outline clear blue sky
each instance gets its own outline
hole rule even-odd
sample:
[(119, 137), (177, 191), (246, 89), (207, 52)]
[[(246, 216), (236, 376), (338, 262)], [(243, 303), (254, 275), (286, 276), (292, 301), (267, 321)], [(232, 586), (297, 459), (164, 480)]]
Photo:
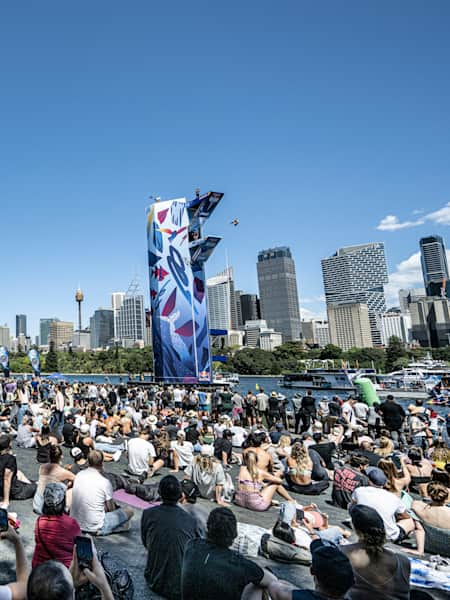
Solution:
[[(436, 232), (446, 235), (450, 219), (450, 150), (449, 113), (450, 5), (447, 0), (386, 2), (335, 1), (157, 2), (82, 1), (75, 3), (50, 0), (32, 3), (4, 3), (0, 10), (0, 179), (2, 264), (1, 275), (0, 320), (12, 326), (15, 313), (25, 312), (36, 335), (39, 316), (75, 320), (74, 292), (79, 282), (86, 295), (85, 321), (96, 307), (109, 305), (111, 291), (125, 289), (136, 271), (147, 289), (145, 210), (150, 194), (167, 198), (191, 195), (196, 187), (226, 192), (223, 204), (211, 220), (207, 232), (225, 237), (208, 267), (210, 276), (224, 267), (226, 248), (235, 271), (237, 287), (256, 292), (256, 256), (259, 249), (277, 244), (290, 245), (296, 260), (301, 302), (306, 314), (323, 312), (320, 259), (346, 244), (385, 240), (390, 272), (394, 272), (390, 296), (401, 283), (420, 285), (416, 254), (420, 235)], [(241, 220), (237, 228), (228, 224), (235, 216)]]

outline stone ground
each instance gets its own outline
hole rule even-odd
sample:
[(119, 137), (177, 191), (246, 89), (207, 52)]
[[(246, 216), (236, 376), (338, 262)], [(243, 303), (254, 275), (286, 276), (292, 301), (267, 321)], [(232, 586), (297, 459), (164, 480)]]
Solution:
[[(135, 600), (149, 599), (156, 600), (161, 598), (149, 590), (144, 579), (144, 571), (146, 559), (146, 551), (140, 541), (140, 523), (142, 511), (135, 509), (135, 514), (128, 532), (101, 538), (95, 538), (95, 544), (99, 550), (108, 552), (124, 564), (131, 573), (135, 588)], [(31, 560), (34, 548), (34, 527), (36, 516), (32, 510), (32, 500), (26, 501), (12, 501), (9, 510), (17, 513), (21, 521), (20, 533), (25, 545), (27, 556)], [(261, 558), (256, 561), (263, 566), (269, 566), (278, 577), (291, 582), (300, 588), (313, 588), (313, 581), (308, 567), (285, 565)], [(342, 521), (348, 516), (348, 512), (328, 504), (330, 497), (330, 489), (324, 494), (312, 497), (295, 494), (292, 495), (301, 505), (315, 502), (322, 511), (328, 513), (330, 524), (342, 525)], [(263, 513), (257, 513), (232, 505), (232, 509), (239, 521), (256, 525), (270, 529), (276, 521), (278, 510), (273, 507)], [(2, 542), (0, 546), (0, 585), (14, 579), (14, 556), (9, 544)], [(35, 457), (35, 450), (26, 450), (14, 448), (19, 467), (30, 479), (37, 480), (39, 467)], [(122, 473), (126, 467), (126, 460), (123, 456), (118, 463), (108, 463), (106, 469), (113, 472)], [(200, 499), (198, 503), (209, 512), (216, 504)], [(68, 450), (64, 449), (64, 464), (72, 462)], [(151, 482), (157, 482), (168, 470), (164, 470), (153, 478)], [(433, 596), (437, 599), (446, 597), (444, 593), (437, 593)]]

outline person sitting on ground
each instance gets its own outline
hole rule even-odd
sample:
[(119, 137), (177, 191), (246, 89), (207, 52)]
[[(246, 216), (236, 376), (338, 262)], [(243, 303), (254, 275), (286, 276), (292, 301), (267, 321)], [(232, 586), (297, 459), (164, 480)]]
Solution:
[(81, 471), (89, 467), (87, 459), (84, 456), (82, 452), (78, 447), (71, 448), (71, 456), (73, 460), (73, 464), (66, 465), (66, 468), (71, 471), (75, 476)]
[[(37, 489), (33, 499), (33, 511), (37, 514), (42, 514), (42, 510), (44, 499), (43, 497), (44, 491), (48, 483), (56, 482), (60, 482), (70, 486), (73, 482), (75, 478), (75, 474), (61, 466), (61, 462), (63, 454), (60, 446), (51, 446), (49, 454), (50, 462), (40, 465), (39, 472), (39, 478), (37, 484)], [(71, 501), (71, 491), (69, 490), (66, 495), (67, 508), (70, 509)]]
[(255, 433), (253, 432), (248, 435), (242, 446), (244, 459), (246, 453), (250, 451), (256, 453), (258, 460), (258, 465), (261, 470), (276, 474), (275, 473), (271, 455), (261, 446), (266, 442), (267, 434), (264, 432)]
[(375, 453), (375, 447), (373, 442), (366, 440), (368, 439), (363, 439), (359, 444), (359, 449), (357, 450), (358, 454), (365, 456), (367, 458), (369, 466), (374, 466), (376, 467), (381, 457)]
[(194, 458), (193, 463), (186, 468), (185, 473), (185, 477), (193, 481), (198, 486), (201, 497), (209, 500), (213, 500), (220, 505), (228, 505), (222, 500), (223, 488), (225, 481), (225, 474), (222, 466), (214, 457), (214, 450), (212, 446), (207, 445), (203, 445), (200, 450), (200, 454)]
[(35, 539), (35, 547), (32, 562), (33, 568), (49, 560), (55, 560), (69, 567), (72, 561), (75, 538), (81, 535), (81, 531), (78, 522), (65, 513), (66, 501), (66, 487), (61, 483), (55, 482), (46, 484), (43, 495), (42, 515), (36, 520), (34, 533)]
[(317, 539), (311, 543), (310, 549), (312, 556), (312, 562), (310, 571), (314, 578), (315, 590), (300, 590), (293, 585), (278, 581), (269, 584), (269, 595), (272, 600), (342, 600), (347, 597), (347, 593), (354, 583), (354, 574), (349, 560), (336, 545)]
[(312, 459), (311, 452), (316, 452), (320, 457), (322, 459), (324, 468), (328, 469), (330, 472), (334, 470), (334, 461), (337, 455), (337, 447), (334, 441), (330, 441), (322, 434), (324, 433), (318, 431), (318, 432), (313, 433), (313, 439), (315, 443), (309, 447), (310, 455)]
[(12, 526), (10, 524), (6, 532), (0, 532), (0, 540), (5, 540), (13, 544), (15, 551), (15, 561), (16, 581), (10, 583), (6, 585), (0, 585), (0, 600), (25, 600), (26, 596), (27, 584), (29, 572), (29, 566), (26, 558), (25, 551), (21, 538)]
[(115, 600), (105, 573), (95, 552), (93, 553), (92, 570), (84, 567), (82, 571), (79, 568), (75, 549), (70, 570), (61, 563), (54, 560), (51, 560), (41, 564), (32, 570), (27, 583), (27, 600), (68, 600), (72, 600), (75, 596), (75, 588), (85, 583), (89, 582), (97, 588), (100, 593), (101, 600)]
[(448, 498), (448, 488), (440, 482), (432, 481), (427, 486), (427, 496), (431, 499), (431, 503), (420, 501), (413, 501), (411, 508), (422, 521), (432, 526), (450, 531), (450, 507), (446, 505)]
[(36, 444), (37, 452), (36, 457), (38, 463), (42, 464), (50, 462), (50, 449), (52, 445), (58, 445), (58, 439), (53, 435), (51, 435), (49, 425), (43, 425), (40, 433), (36, 437)]
[(97, 450), (93, 450), (89, 453), (88, 460), (89, 467), (81, 472), (75, 477), (72, 496), (71, 516), (77, 520), (82, 531), (97, 535), (107, 535), (129, 530), (130, 521), (134, 513), (129, 507), (118, 508), (113, 499), (113, 490), (110, 481), (102, 475), (103, 463), (103, 453)]
[(292, 447), (291, 445), (292, 441), (290, 435), (282, 435), (279, 440), (278, 444), (275, 449), (278, 456), (281, 460), (286, 459), (291, 453)]
[(197, 533), (198, 537), (206, 537), (206, 526), (208, 514), (202, 507), (197, 504), (197, 498), (200, 497), (200, 493), (199, 489), (195, 483), (189, 479), (185, 479), (181, 482), (182, 494), (179, 503), (185, 511), (186, 510), (194, 519), (197, 526)]
[(17, 462), (15, 456), (11, 454), (11, 439), (9, 435), (5, 434), (0, 434), (0, 508), (8, 508), (10, 500), (25, 500), (33, 497), (36, 490), (36, 484), (31, 482), (17, 467)]
[(174, 468), (171, 472), (178, 472), (180, 469), (183, 470), (192, 463), (194, 455), (194, 449), (192, 443), (185, 441), (185, 433), (182, 431), (178, 431), (176, 441), (171, 442), (171, 447), (173, 460), (173, 464)]
[(297, 442), (292, 446), (291, 456), (286, 459), (288, 470), (286, 474), (286, 478), (288, 489), (297, 493), (312, 495), (318, 495), (329, 487), (329, 481), (322, 481), (314, 482), (312, 479), (313, 463), (306, 448), (303, 443)]
[(398, 496), (401, 497), (402, 493), (408, 486), (411, 479), (404, 456), (400, 456), (401, 471), (398, 470), (392, 459), (388, 459), (384, 458), (380, 460), (377, 466), (383, 471), (387, 478), (386, 489)]
[(39, 431), (33, 427), (33, 422), (32, 418), (25, 415), (22, 419), (22, 423), (18, 426), (16, 441), (18, 447), (26, 449), (33, 448), (36, 446), (36, 433)]
[(232, 431), (227, 428), (222, 431), (221, 437), (217, 438), (214, 443), (214, 455), (217, 460), (226, 468), (230, 466), (233, 461), (232, 441), (233, 435)]
[(236, 517), (230, 509), (222, 507), (211, 511), (207, 523), (207, 539), (193, 539), (187, 545), (183, 559), (182, 574), (182, 597), (191, 600), (209, 600), (216, 598), (222, 600), (239, 600), (243, 598), (261, 598), (262, 590), (267, 588), (270, 583), (277, 581), (275, 576), (264, 570), (254, 562), (245, 558), (230, 548), (237, 535), (237, 524)]
[(258, 458), (255, 452), (249, 451), (244, 454), (244, 463), (240, 468), (238, 480), (238, 488), (234, 500), (237, 505), (256, 511), (265, 511), (270, 507), (273, 501), (273, 496), (278, 492), (283, 498), (289, 502), (294, 502), (288, 493), (282, 485), (283, 480), (259, 468), (258, 463)]
[(418, 491), (423, 498), (427, 498), (427, 485), (431, 480), (433, 468), (432, 463), (423, 457), (423, 452), (421, 448), (417, 447), (412, 447), (407, 454), (412, 464), (406, 464), (411, 477), (410, 486), (411, 491)]
[(160, 506), (152, 507), (145, 510), (142, 515), (141, 526), (141, 540), (148, 553), (145, 571), (145, 577), (151, 590), (169, 600), (178, 600), (182, 599), (181, 582), (181, 573), (183, 556), (187, 543), (198, 536), (196, 520), (178, 504), (182, 494), (181, 483), (172, 475), (167, 475), (160, 480), (159, 491), (162, 501)]
[(389, 457), (393, 454), (394, 450), (394, 443), (388, 436), (382, 435), (379, 440), (379, 447), (375, 448), (374, 452), (381, 458)]
[(408, 557), (403, 554), (386, 548), (386, 533), (383, 519), (377, 511), (369, 506), (358, 504), (351, 507), (350, 514), (354, 530), (358, 538), (358, 542), (340, 547), (342, 552), (348, 557), (351, 563), (355, 577), (355, 582), (348, 594), (349, 600), (381, 600), (388, 599), (408, 600), (410, 595), (410, 563)]
[(369, 485), (369, 481), (364, 472), (368, 465), (368, 459), (360, 454), (356, 453), (350, 455), (348, 463), (340, 467), (336, 467), (334, 471), (332, 494), (332, 502), (341, 508), (347, 509), (351, 501), (352, 494), (357, 487)]
[(155, 448), (149, 440), (151, 432), (147, 429), (143, 429), (140, 433), (139, 437), (130, 439), (128, 442), (127, 455), (129, 464), (128, 469), (131, 474), (137, 476), (141, 482), (156, 473), (165, 464), (161, 459), (155, 460), (156, 456)]
[(387, 483), (387, 477), (381, 470), (376, 467), (370, 467), (366, 469), (369, 480), (369, 486), (358, 487), (352, 494), (352, 504), (363, 504), (372, 508), (377, 511), (382, 518), (384, 523), (387, 538), (394, 543), (399, 544), (403, 542), (411, 534), (415, 532), (417, 551), (407, 549), (411, 553), (422, 555), (424, 551), (425, 532), (419, 522), (411, 518), (406, 511), (406, 507), (396, 495), (383, 488)]
[(70, 414), (65, 417), (65, 421), (63, 426), (62, 433), (63, 438), (65, 446), (71, 448), (73, 447), (76, 440), (77, 434), (77, 430), (74, 424), (75, 419), (73, 414)]

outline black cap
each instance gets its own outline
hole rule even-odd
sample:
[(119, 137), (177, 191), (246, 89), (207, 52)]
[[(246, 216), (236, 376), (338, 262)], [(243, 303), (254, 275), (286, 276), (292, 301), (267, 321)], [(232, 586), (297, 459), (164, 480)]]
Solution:
[(9, 448), (11, 443), (11, 437), (7, 434), (1, 434), (0, 437), (0, 452)]
[(328, 590), (332, 590), (343, 595), (347, 592), (354, 583), (354, 576), (351, 564), (349, 560), (334, 543), (319, 539), (312, 542), (310, 548), (312, 558), (311, 573), (316, 576), (319, 582)]
[(222, 433), (222, 437), (231, 437), (235, 434), (229, 429), (224, 429)]

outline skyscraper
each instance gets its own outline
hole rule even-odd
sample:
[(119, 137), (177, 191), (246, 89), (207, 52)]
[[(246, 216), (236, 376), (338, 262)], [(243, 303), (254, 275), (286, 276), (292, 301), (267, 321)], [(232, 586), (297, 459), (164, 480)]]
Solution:
[(16, 315), (16, 335), (17, 339), (22, 333), (26, 338), (27, 336), (27, 319), (26, 315), (22, 314), (18, 314), (20, 315)]
[(416, 300), (421, 297), (426, 296), (425, 288), (413, 288), (411, 289), (400, 289), (398, 293), (400, 309), (402, 313), (406, 313), (409, 311), (409, 307), (410, 303)]
[(71, 343), (72, 341), (74, 330), (74, 326), (73, 322), (55, 321), (51, 321), (50, 326), (49, 343), (53, 341), (56, 350)]
[(345, 351), (355, 347), (360, 348), (372, 347), (372, 339), (368, 308), (366, 304), (360, 303), (340, 303), (328, 305), (329, 328), (330, 340), (332, 344), (336, 345)]
[(45, 346), (49, 344), (50, 327), (51, 323), (55, 321), (60, 321), (56, 318), (40, 318), (40, 336), (39, 334), (40, 341), (40, 345)]
[(118, 320), (119, 312), (124, 300), (125, 296), (125, 292), (113, 292), (112, 295), (112, 308), (113, 312), (114, 332), (114, 338), (119, 339), (118, 332)]
[(9, 347), (10, 345), (10, 331), (9, 327), (5, 324), (4, 326), (0, 326), (0, 346), (4, 346)]
[(103, 348), (109, 345), (114, 337), (114, 314), (112, 309), (99, 308), (95, 311), (93, 316), (90, 319), (91, 341), (91, 347), (94, 349), (99, 348)]
[(420, 240), (421, 262), (425, 288), (427, 296), (433, 296), (450, 297), (450, 287), (449, 274), (445, 246), (442, 236), (434, 235), (421, 238)]
[(261, 318), (260, 311), (258, 295), (254, 294), (247, 294), (241, 293), (240, 298), (241, 312), (243, 325), (247, 321), (252, 321), (257, 320)]
[(431, 347), (435, 348), (448, 346), (450, 342), (450, 300), (446, 298), (430, 297), (424, 297), (410, 303), (410, 310), (412, 325), (412, 336), (413, 340), (418, 341), (422, 347)]
[(289, 247), (278, 247), (260, 251), (258, 255), (257, 268), (261, 318), (267, 321), (269, 327), (282, 334), (283, 342), (301, 339), (301, 323), (295, 265)]
[(236, 306), (236, 298), (234, 290), (233, 271), (229, 266), (225, 271), (207, 280), (208, 314), (210, 329), (216, 329), (233, 330), (238, 328), (238, 320)]
[(144, 296), (139, 292), (139, 283), (135, 280), (130, 285), (124, 297), (118, 312), (116, 325), (117, 329), (115, 337), (120, 340), (123, 346), (128, 347), (132, 346), (137, 342), (145, 344), (145, 325)]
[[(386, 311), (386, 303), (384, 291), (384, 285), (388, 283), (388, 278), (384, 247), (384, 243), (370, 243), (354, 246), (341, 248), (332, 256), (321, 260), (327, 309), (332, 305), (353, 303), (366, 304), (368, 308), (373, 345), (382, 345), (380, 322), (379, 316)], [(330, 337), (333, 344), (332, 328), (330, 321)]]

